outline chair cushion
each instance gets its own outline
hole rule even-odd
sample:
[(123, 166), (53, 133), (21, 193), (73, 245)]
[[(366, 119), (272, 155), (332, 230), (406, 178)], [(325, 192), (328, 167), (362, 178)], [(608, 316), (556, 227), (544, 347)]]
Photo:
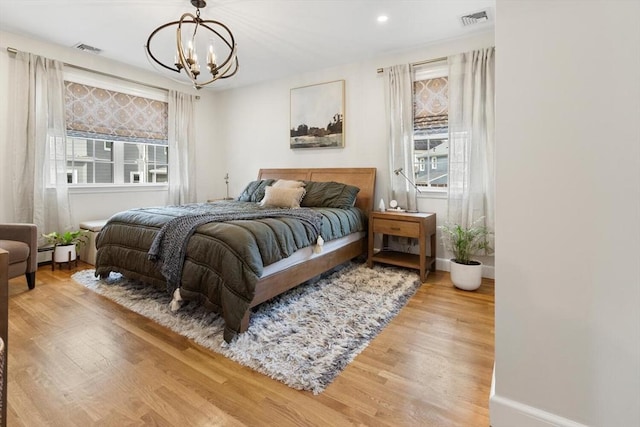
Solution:
[(28, 259), (30, 251), (29, 247), (26, 243), (18, 241), (8, 240), (0, 240), (0, 248), (2, 248), (9, 252), (9, 264), (12, 264), (26, 261)]
[(105, 225), (107, 221), (106, 219), (101, 219), (103, 220), (97, 220), (85, 221), (80, 223), (80, 229), (84, 230), (88, 230), (94, 232), (98, 232), (102, 230), (102, 229)]

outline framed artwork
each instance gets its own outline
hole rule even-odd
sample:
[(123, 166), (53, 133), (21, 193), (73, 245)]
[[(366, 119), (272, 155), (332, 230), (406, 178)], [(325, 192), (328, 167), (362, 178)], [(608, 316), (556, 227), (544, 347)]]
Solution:
[(317, 148), (344, 148), (344, 94), (345, 80), (339, 80), (330, 82), (312, 85), (291, 89), (290, 94), (290, 149)]

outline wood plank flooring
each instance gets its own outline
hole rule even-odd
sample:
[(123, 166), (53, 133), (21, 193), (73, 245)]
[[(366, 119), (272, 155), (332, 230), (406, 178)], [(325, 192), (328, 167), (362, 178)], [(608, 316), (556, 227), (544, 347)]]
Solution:
[(298, 391), (203, 348), (176, 334), (86, 289), (69, 278), (72, 272), (93, 267), (80, 262), (76, 269), (51, 271), (50, 265), (39, 267), (35, 289), (29, 292), (24, 278), (11, 279), (9, 286), (9, 329), (8, 426), (102, 426), (131, 425), (176, 426), (342, 426), (352, 425), (387, 426), (488, 426), (488, 402), (494, 358), (494, 283), (487, 279), (477, 292), (460, 291), (453, 287), (446, 272), (433, 272), (403, 310), (321, 395)]

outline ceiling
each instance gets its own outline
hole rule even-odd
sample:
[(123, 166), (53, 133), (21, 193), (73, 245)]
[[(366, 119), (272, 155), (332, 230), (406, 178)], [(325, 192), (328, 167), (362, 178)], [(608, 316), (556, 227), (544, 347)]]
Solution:
[[(220, 21), (230, 28), (237, 42), (240, 70), (236, 76), (214, 83), (211, 87), (225, 89), (367, 59), (493, 28), (494, 0), (208, 0), (208, 6), (200, 10), (202, 18)], [(161, 72), (150, 65), (144, 51), (144, 46), (150, 33), (157, 27), (170, 21), (177, 21), (184, 12), (196, 13), (188, 0), (0, 0), (0, 30), (68, 47), (82, 43), (101, 49), (101, 56), (155, 72)], [(465, 27), (460, 22), (460, 17), (487, 8), (491, 21)], [(377, 17), (382, 14), (389, 16), (386, 23), (377, 23)], [(173, 57), (174, 45), (167, 43), (166, 52)], [(167, 71), (162, 73), (176, 78), (177, 74)]]

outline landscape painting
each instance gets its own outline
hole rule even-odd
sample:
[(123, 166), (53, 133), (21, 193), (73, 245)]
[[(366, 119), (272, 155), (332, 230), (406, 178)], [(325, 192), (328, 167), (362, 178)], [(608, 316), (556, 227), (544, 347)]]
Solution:
[(344, 148), (344, 80), (330, 82), (291, 89), (290, 100), (290, 149), (309, 148)]

